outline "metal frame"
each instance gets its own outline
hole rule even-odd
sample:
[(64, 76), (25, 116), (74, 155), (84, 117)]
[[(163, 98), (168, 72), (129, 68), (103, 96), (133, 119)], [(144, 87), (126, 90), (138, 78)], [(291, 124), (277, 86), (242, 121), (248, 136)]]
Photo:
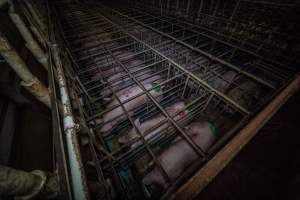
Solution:
[[(230, 67), (231, 69), (238, 70), (238, 73), (242, 73), (249, 78), (264, 84), (274, 90), (275, 88), (270, 82), (277, 83), (276, 88), (280, 88), (280, 86), (285, 84), (289, 77), (293, 74), (294, 70), (292, 70), (287, 74), (283, 76), (285, 69), (277, 68), (278, 72), (271, 68), (274, 66), (267, 63), (261, 64), (263, 62), (250, 56), (248, 57), (253, 60), (246, 60), (241, 66), (244, 68), (252, 62), (258, 62), (258, 64), (253, 64), (249, 67), (247, 67), (250, 71), (241, 71), (239, 67), (227, 62), (222, 56), (226, 54), (231, 51), (224, 52), (226, 53), (221, 53), (219, 59), (217, 56), (217, 61), (220, 61), (222, 65), (225, 63), (225, 67)], [(182, 66), (193, 64), (203, 67), (197, 63), (193, 61), (196, 58), (202, 57), (207, 59), (216, 58), (212, 55), (206, 53), (203, 55), (199, 53), (204, 53), (200, 49), (192, 47), (191, 45), (181, 41), (187, 39), (185, 38), (181, 39), (179, 45), (177, 39), (154, 28), (146, 25), (134, 19), (124, 15), (114, 10), (109, 10), (109, 12), (119, 16), (119, 18), (123, 20), (121, 25), (125, 23), (127, 31), (135, 27), (139, 27), (139, 31), (143, 29), (138, 25), (143, 26), (157, 32), (156, 37), (159, 37), (160, 42), (153, 42), (161, 44), (162, 38), (167, 37), (173, 40), (173, 46), (169, 48), (173, 51), (172, 53), (164, 51), (161, 51), (163, 54), (168, 56), (170, 53), (172, 59), (176, 61), (177, 56), (182, 57), (186, 57), (184, 58), (191, 63), (179, 63), (184, 65)], [(182, 54), (181, 52), (177, 52), (173, 49), (180, 47), (181, 48), (180, 44), (184, 45), (185, 49), (182, 51), (188, 51), (187, 56)], [(268, 82), (256, 76), (261, 72), (265, 74), (262, 75), (269, 78)], [(208, 66), (205, 66), (206, 70), (210, 71), (210, 65), (215, 64), (212, 60)], [(151, 45), (152, 40), (150, 42), (142, 38), (143, 33), (141, 31), (141, 39), (147, 43)], [(129, 27), (127, 26), (126, 22), (132, 24), (133, 20), (136, 24)], [(192, 57), (191, 54), (195, 54), (195, 50), (199, 50), (196, 53), (197, 56)], [(158, 46), (153, 45), (154, 48), (161, 50)], [(245, 111), (249, 113), (245, 108), (241, 108)], [(222, 77), (215, 73), (213, 73), (217, 76)], [(166, 44), (162, 44), (164, 45), (164, 48), (166, 48)], [(213, 40), (213, 44), (217, 43)], [(235, 48), (232, 52), (236, 52)], [(270, 94), (266, 93), (266, 97)], [(187, 70), (190, 67), (186, 66)], [(212, 44), (211, 50), (214, 46)], [(239, 56), (243, 58), (244, 56)]]
[[(132, 198), (130, 191), (130, 184), (124, 185), (121, 171), (129, 168), (140, 158), (148, 154), (159, 168), (162, 174), (171, 184), (170, 190), (181, 184), (201, 166), (215, 151), (205, 152), (198, 147), (182, 127), (185, 122), (201, 118), (215, 123), (224, 134), (211, 149), (218, 150), (253, 114), (272, 98), (285, 83), (291, 78), (290, 74), (281, 78), (282, 74), (271, 71), (269, 66), (263, 66), (266, 72), (270, 72), (271, 80), (280, 77), (282, 81), (276, 87), (264, 80), (257, 77), (250, 71), (245, 71), (223, 59), (228, 50), (217, 56), (186, 43), (196, 37), (198, 43), (204, 32), (193, 32), (186, 26), (181, 27), (181, 22), (163, 20), (146, 14), (137, 14), (139, 20), (141, 18), (152, 22), (146, 24), (105, 7), (93, 4), (66, 4), (62, 2), (53, 2), (61, 23), (59, 32), (64, 40), (61, 45), (66, 46), (66, 55), (72, 66), (70, 77), (73, 81), (73, 87), (79, 98), (78, 102), (82, 107), (81, 115), (86, 119), (87, 125), (95, 134), (96, 139), (102, 146), (102, 152), (97, 151), (97, 145), (94, 141), (90, 141), (90, 151), (98, 176), (98, 181), (103, 181), (107, 178), (112, 180), (117, 194), (128, 199)], [(257, 82), (266, 89), (265, 97), (257, 102), (254, 109), (245, 108), (231, 98), (224, 92), (220, 91), (212, 86), (210, 81), (214, 78), (224, 79), (221, 77), (227, 69), (232, 69), (238, 72), (243, 78)], [(188, 142), (201, 159), (177, 180), (172, 183), (157, 157), (161, 150), (157, 151), (155, 147), (161, 147), (168, 146), (178, 135)], [(161, 131), (161, 135), (151, 140), (146, 139), (139, 128), (135, 125), (134, 120), (138, 118), (144, 121), (158, 115), (162, 115), (166, 119), (151, 128), (155, 129), (167, 124), (166, 128)], [(118, 124), (109, 135), (104, 136), (99, 133), (99, 129), (105, 124), (100, 120), (104, 114), (121, 107), (122, 112), (114, 119), (122, 117)], [(112, 148), (109, 144), (123, 135), (133, 127), (140, 137), (142, 144), (135, 148), (130, 148), (131, 143)], [(179, 99), (184, 100), (190, 111), (186, 117), (177, 121), (169, 115), (165, 108)], [(133, 86), (137, 86), (142, 90), (139, 94), (125, 101), (120, 99), (119, 94), (122, 90), (127, 89)], [(131, 110), (125, 108), (126, 103), (142, 96), (146, 99), (144, 104)], [(164, 79), (156, 85), (149, 89), (144, 87), (143, 81), (154, 77), (158, 74)], [(209, 52), (217, 49), (218, 42), (205, 40), (200, 46), (204, 47), (210, 45)], [(162, 88), (162, 95), (155, 97), (150, 93), (158, 87)], [(83, 38), (90, 41), (97, 40), (97, 44), (90, 44), (84, 48)], [(106, 99), (114, 99), (119, 103), (110, 107)], [(102, 21), (104, 26), (99, 26), (97, 31), (91, 24)], [(117, 72), (123, 74), (119, 77), (114, 79), (109, 78)], [(239, 88), (235, 81), (229, 83), (232, 87)], [(160, 30), (171, 28), (171, 32), (164, 33)], [(101, 91), (109, 91), (107, 95), (102, 95)], [(122, 84), (119, 80), (125, 80), (127, 84)], [(77, 25), (67, 26), (63, 25), (74, 23)], [(157, 26), (167, 21), (167, 25)], [(80, 33), (75, 37), (76, 30)], [(186, 36), (191, 32), (196, 34)], [(148, 77), (142, 77), (150, 72)], [(108, 191), (105, 197), (109, 198)], [(138, 64), (132, 65), (132, 61)], [(204, 73), (200, 74), (201, 69)]]

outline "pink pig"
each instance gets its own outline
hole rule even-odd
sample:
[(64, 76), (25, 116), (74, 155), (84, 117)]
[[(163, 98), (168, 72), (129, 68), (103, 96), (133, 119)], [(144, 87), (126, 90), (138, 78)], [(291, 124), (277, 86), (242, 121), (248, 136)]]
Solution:
[[(150, 130), (156, 125), (167, 118), (164, 115), (160, 114), (160, 115), (156, 117), (146, 121), (142, 123), (140, 123), (139, 119), (135, 120), (135, 124), (139, 129), (144, 136), (145, 140), (149, 140), (154, 137), (162, 131), (168, 127), (168, 123), (165, 123), (151, 131)], [(188, 113), (184, 102), (178, 102), (166, 108), (167, 113), (172, 117), (174, 117), (173, 119), (177, 121), (187, 115)], [(138, 140), (132, 144), (130, 148), (134, 148), (142, 144), (142, 141), (139, 139), (140, 137), (135, 128), (132, 128), (127, 134), (121, 137), (117, 140), (121, 143), (129, 143), (134, 141)]]
[(226, 92), (230, 85), (234, 80), (237, 76), (237, 72), (233, 71), (230, 70), (223, 74), (221, 78), (217, 77), (215, 77), (212, 81), (211, 85), (215, 88), (219, 90), (221, 92)]
[[(171, 146), (164, 150), (158, 157), (158, 159), (171, 181), (173, 181), (181, 175), (187, 167), (191, 165), (195, 161), (200, 158), (199, 157), (193, 148), (189, 144), (187, 141), (178, 136), (175, 140)], [(203, 151), (207, 151), (211, 145), (215, 142), (216, 136), (214, 135), (215, 129), (211, 123), (207, 122), (194, 122), (189, 125), (185, 127), (186, 132), (191, 138)], [(147, 186), (149, 186), (151, 190), (158, 190), (162, 191), (168, 187), (168, 184), (161, 172), (156, 165), (143, 179), (143, 183)]]
[[(106, 112), (103, 116), (102, 121), (104, 124), (100, 130), (101, 134), (105, 135), (109, 134), (112, 129), (120, 122), (125, 119), (126, 119), (126, 116), (123, 110), (116, 99), (114, 99), (108, 106), (108, 108), (117, 105), (119, 105), (119, 106), (110, 111)], [(139, 86), (135, 85), (119, 93), (117, 93), (117, 95), (121, 102), (123, 102), (143, 92), (143, 91)], [(146, 103), (147, 99), (148, 99), (145, 93), (133, 99), (128, 102), (123, 104), (124, 108), (128, 111), (130, 116), (134, 113), (129, 110), (131, 110), (143, 104)], [(150, 94), (159, 101), (161, 100), (162, 96), (161, 97), (162, 92), (160, 87), (157, 88), (150, 91)], [(152, 88), (154, 84), (145, 84), (144, 87), (148, 90)]]

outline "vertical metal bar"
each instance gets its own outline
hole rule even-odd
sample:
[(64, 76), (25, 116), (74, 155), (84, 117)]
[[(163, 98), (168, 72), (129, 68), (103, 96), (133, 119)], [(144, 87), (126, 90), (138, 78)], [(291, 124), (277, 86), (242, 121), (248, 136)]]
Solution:
[(200, 4), (199, 8), (197, 12), (197, 17), (199, 18), (201, 14), (203, 6), (203, 1), (205, 0), (200, 0)]
[(232, 20), (234, 16), (238, 9), (239, 5), (241, 1), (242, 0), (238, 0), (235, 6), (231, 16), (230, 19), (231, 20)]
[(192, 0), (187, 0), (186, 14), (187, 15), (189, 15), (190, 7), (191, 2), (190, 1)]

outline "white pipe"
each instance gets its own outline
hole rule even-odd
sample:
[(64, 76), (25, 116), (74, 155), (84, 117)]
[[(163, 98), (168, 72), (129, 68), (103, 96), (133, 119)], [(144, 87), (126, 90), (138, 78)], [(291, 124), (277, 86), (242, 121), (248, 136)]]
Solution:
[(40, 47), (38, 43), (35, 40), (30, 32), (30, 31), (26, 26), (26, 25), (21, 18), (14, 10), (14, 9), (13, 5), (11, 5), (9, 13), (9, 15), (11, 19), (14, 23), (24, 39), (26, 43), (26, 46), (36, 58), (43, 66), (47, 71), (48, 69), (48, 61), (47, 63), (48, 58), (47, 56)]
[(10, 44), (6, 37), (1, 33), (0, 34), (0, 53), (3, 57), (9, 64), (14, 70), (18, 76), (22, 79), (21, 85), (23, 86), (30, 92), (40, 101), (50, 108), (51, 106), (49, 93), (47, 87), (42, 83), (38, 80), (38, 78), (31, 73), (22, 59), (18, 54), (16, 51)]
[(81, 158), (80, 147), (77, 138), (77, 126), (74, 120), (72, 113), (71, 103), (69, 97), (66, 83), (63, 70), (61, 61), (59, 55), (57, 46), (53, 44), (52, 49), (52, 53), (56, 67), (57, 71), (57, 75), (58, 83), (60, 90), (61, 100), (63, 108), (63, 116), (64, 132), (65, 130), (67, 148), (69, 163), (73, 196), (75, 200), (88, 200), (89, 198), (87, 188), (87, 184), (84, 169)]

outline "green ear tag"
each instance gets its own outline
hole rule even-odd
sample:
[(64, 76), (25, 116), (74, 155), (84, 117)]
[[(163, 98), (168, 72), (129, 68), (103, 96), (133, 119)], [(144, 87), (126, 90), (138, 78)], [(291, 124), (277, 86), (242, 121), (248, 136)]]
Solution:
[(186, 106), (186, 110), (189, 112), (192, 112), (195, 106), (193, 102), (190, 103), (189, 102)]
[(151, 83), (152, 87), (152, 89), (156, 92), (160, 92), (161, 88), (161, 86), (159, 84), (155, 83)]
[(209, 123), (209, 127), (211, 131), (215, 137), (218, 137), (218, 128), (216, 127), (211, 123)]
[(192, 110), (192, 106), (190, 105), (186, 107), (186, 110), (189, 112), (193, 111)]

